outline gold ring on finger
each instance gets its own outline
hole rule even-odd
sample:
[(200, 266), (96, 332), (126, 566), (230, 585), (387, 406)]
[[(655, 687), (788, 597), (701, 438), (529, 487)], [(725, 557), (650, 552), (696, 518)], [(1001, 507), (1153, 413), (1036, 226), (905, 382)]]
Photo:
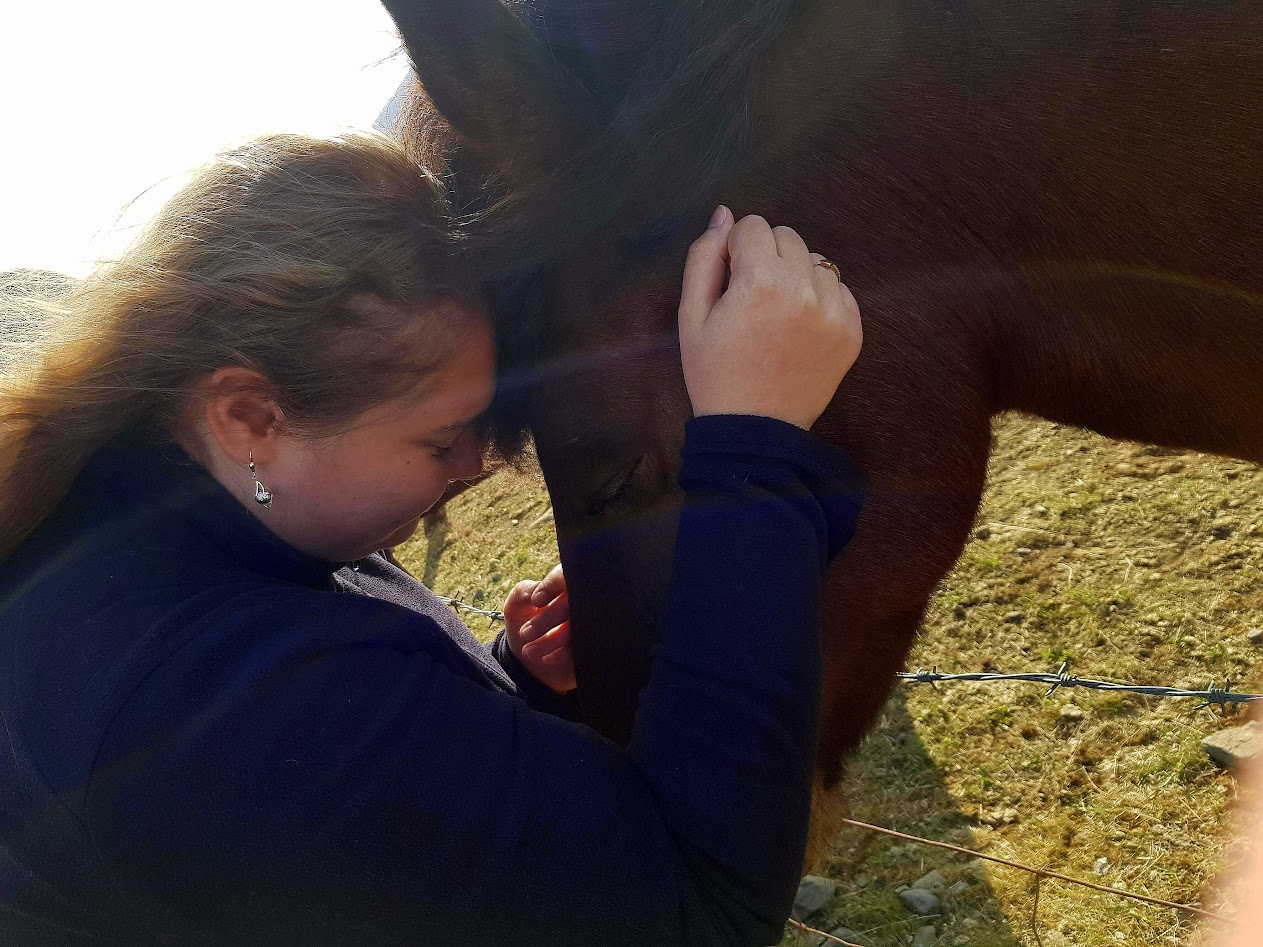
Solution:
[(832, 271), (839, 283), (843, 283), (842, 275), (837, 265), (825, 258), (821, 258), (820, 260), (816, 261), (814, 265), (820, 267), (824, 267)]

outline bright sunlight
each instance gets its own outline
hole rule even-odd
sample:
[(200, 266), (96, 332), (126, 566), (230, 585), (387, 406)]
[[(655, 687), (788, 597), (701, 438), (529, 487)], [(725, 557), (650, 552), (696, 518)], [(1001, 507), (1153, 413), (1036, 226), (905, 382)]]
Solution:
[(4, 146), (0, 156), (0, 268), (41, 267), (83, 276), (95, 259), (115, 253), (133, 231), (181, 182), (182, 175), (224, 145), (271, 130), (324, 133), (343, 127), (369, 127), (408, 69), (392, 24), (378, 0), (223, 0), (207, 5), (131, 0), (106, 5), (92, 0), (74, 0), (63, 4), (11, 4), (0, 37), (0, 86), (4, 91)]

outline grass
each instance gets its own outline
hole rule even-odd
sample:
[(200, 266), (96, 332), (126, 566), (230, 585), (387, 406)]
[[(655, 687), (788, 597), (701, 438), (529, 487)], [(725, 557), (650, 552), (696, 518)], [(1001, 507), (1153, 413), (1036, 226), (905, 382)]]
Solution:
[[(1259, 653), (1244, 633), (1263, 624), (1263, 471), (1241, 462), (1109, 441), (1078, 430), (1011, 416), (998, 421), (989, 487), (971, 544), (935, 595), (910, 664), (953, 670), (1054, 670), (1067, 659), (1081, 676), (1195, 687), (1230, 678), (1239, 689), (1263, 690)], [(1235, 781), (1206, 760), (1198, 741), (1226, 723), (1191, 702), (1062, 690), (1046, 700), (1039, 686), (1007, 683), (900, 687), (850, 766), (847, 791), (856, 818), (1176, 902), (1197, 902), (1225, 859), (1225, 814), (1236, 795)], [(811, 923), (826, 931), (845, 924), (865, 946), (903, 945), (922, 923), (903, 910), (895, 891), (933, 868), (967, 885), (935, 924), (938, 945), (1034, 945), (1030, 875), (849, 828), (835, 842), (822, 870), (839, 884), (837, 896)], [(540, 481), (500, 475), (454, 501), (446, 515), (400, 552), (402, 560), (437, 592), (497, 606), (517, 578), (542, 576), (557, 561), (547, 497)], [(1044, 880), (1035, 923), (1044, 946), (1187, 943), (1193, 923), (1171, 912)], [(1059, 713), (1070, 702), (1083, 712), (1077, 720)], [(785, 946), (810, 941), (787, 932)]]

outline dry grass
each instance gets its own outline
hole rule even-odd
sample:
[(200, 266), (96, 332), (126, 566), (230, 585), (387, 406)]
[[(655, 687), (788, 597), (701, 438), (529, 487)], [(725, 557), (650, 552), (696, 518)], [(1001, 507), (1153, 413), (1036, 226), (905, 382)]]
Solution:
[[(1263, 471), (1244, 463), (1113, 442), (1077, 430), (1008, 417), (998, 424), (991, 480), (974, 539), (932, 602), (923, 636), (909, 663), (949, 670), (1052, 670), (1065, 657), (1082, 676), (1197, 687), (1229, 677), (1242, 689), (1263, 690), (1258, 651), (1245, 640), (1249, 627), (1263, 627)], [(1197, 744), (1223, 723), (1191, 702), (1063, 690), (1047, 700), (1036, 685), (1004, 683), (900, 688), (852, 764), (848, 786), (854, 817), (1174, 901), (1195, 903), (1223, 861), (1222, 818), (1237, 789), (1232, 777), (1211, 766)], [(811, 923), (827, 931), (846, 924), (866, 946), (904, 944), (920, 923), (900, 907), (895, 890), (933, 868), (969, 885), (936, 923), (939, 945), (1034, 945), (1030, 875), (856, 830), (846, 830), (832, 848), (825, 870), (839, 884), (837, 896)], [(456, 501), (443, 520), (403, 551), (401, 558), (437, 592), (497, 605), (517, 578), (542, 576), (557, 554), (542, 483), (500, 475)], [(1169, 911), (1047, 881), (1042, 884), (1037, 925), (1044, 946), (1185, 943), (1192, 922)], [(1068, 720), (1058, 713), (1069, 702), (1083, 710), (1082, 720)], [(788, 934), (784, 944), (808, 943)]]

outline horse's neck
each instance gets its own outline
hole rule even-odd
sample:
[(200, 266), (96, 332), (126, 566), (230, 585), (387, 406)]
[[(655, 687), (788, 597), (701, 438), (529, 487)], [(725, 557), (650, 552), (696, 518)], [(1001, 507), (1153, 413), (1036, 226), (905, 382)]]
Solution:
[(1022, 409), (1106, 434), (1263, 459), (1263, 208), (1263, 8), (1210, 0), (1194, 5), (1152, 2), (1110, 6), (1007, 0), (953, 12), (949, 5), (867, 6), (850, 20), (837, 3), (811, 3), (771, 65), (764, 93), (760, 172), (739, 197), (801, 229), (810, 245), (845, 263), (861, 285), (923, 281), (927, 311), (907, 313), (907, 320), (935, 319), (935, 273), (976, 269), (1012, 290), (986, 296), (993, 306), (970, 316), (992, 359), (997, 409)]

